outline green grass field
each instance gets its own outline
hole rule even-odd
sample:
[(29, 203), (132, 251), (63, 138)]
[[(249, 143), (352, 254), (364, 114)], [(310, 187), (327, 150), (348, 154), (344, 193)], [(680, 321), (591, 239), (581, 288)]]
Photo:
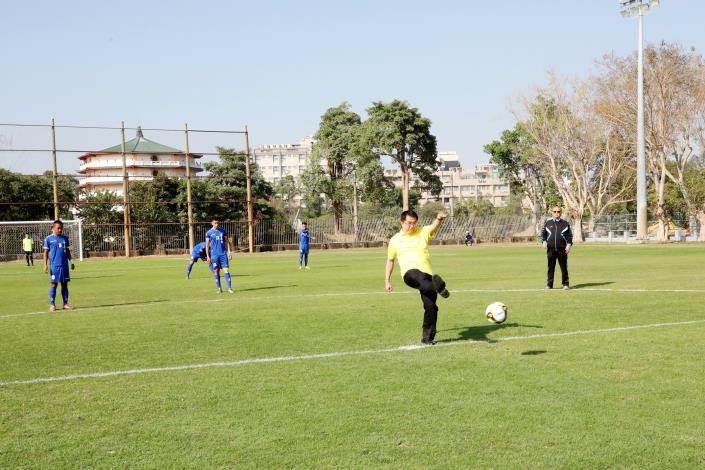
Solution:
[[(186, 257), (88, 261), (78, 265), (71, 283), (72, 312), (47, 313), (47, 279), (38, 265), (30, 269), (18, 263), (0, 265), (0, 468), (626, 468), (705, 468), (705, 251), (702, 246), (577, 246), (570, 258), (572, 291), (543, 291), (546, 255), (537, 246), (481, 246), (473, 248), (432, 247), (434, 271), (444, 275), (453, 294), (440, 302), (438, 346), (415, 349), (399, 348), (420, 342), (422, 311), (418, 294), (404, 286), (395, 267), (393, 295), (384, 294), (384, 250), (312, 251), (310, 272), (297, 270), (297, 252), (238, 255), (233, 262), (235, 295), (218, 295), (206, 266), (198, 262), (189, 281), (184, 280)], [(490, 325), (483, 317), (485, 305), (498, 300), (509, 304), (510, 316), (503, 325)]]

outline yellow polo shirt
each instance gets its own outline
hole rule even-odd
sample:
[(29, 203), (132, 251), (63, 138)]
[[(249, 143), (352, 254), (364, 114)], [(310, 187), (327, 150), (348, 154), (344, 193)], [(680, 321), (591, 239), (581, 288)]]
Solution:
[(389, 242), (388, 249), (388, 260), (398, 260), (402, 278), (409, 269), (417, 269), (428, 274), (433, 274), (431, 266), (428, 246), (433, 236), (430, 226), (425, 226), (420, 229), (417, 228), (415, 232), (411, 234), (406, 234), (401, 231), (392, 237)]
[(33, 251), (33, 247), (34, 243), (32, 239), (28, 238), (24, 238), (23, 241), (23, 251), (27, 252), (32, 251)]

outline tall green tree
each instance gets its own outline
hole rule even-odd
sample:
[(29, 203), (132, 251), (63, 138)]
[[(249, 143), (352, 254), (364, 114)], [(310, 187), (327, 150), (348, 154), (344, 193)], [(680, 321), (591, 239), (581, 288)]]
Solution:
[(292, 175), (288, 175), (281, 178), (274, 186), (274, 193), (282, 202), (283, 207), (290, 210), (293, 206), (295, 198), (301, 191), (296, 179)]
[[(0, 216), (0, 220), (8, 221), (17, 220), (53, 220), (54, 216), (53, 195), (53, 178), (51, 172), (46, 172), (41, 175), (24, 175), (6, 170), (0, 169)], [(59, 176), (57, 181), (59, 202), (61, 200), (60, 211), (62, 218), (72, 218), (70, 211), (75, 206), (78, 193), (78, 183), (75, 178), (66, 176)]]
[(495, 207), (489, 200), (483, 197), (478, 198), (467, 198), (459, 199), (454, 205), (454, 214), (458, 216), (482, 216), (495, 214)]
[(116, 195), (115, 193), (106, 191), (102, 191), (84, 194), (78, 207), (78, 217), (88, 224), (123, 224), (122, 197)]
[(402, 174), (402, 205), (404, 210), (409, 209), (409, 192), (412, 174), (421, 182), (422, 188), (429, 191), (434, 195), (440, 194), (442, 183), (436, 172), (440, 166), (437, 157), (437, 139), (430, 131), (431, 121), (421, 115), (417, 108), (411, 107), (406, 101), (395, 100), (389, 103), (375, 102), (367, 111), (369, 117), (364, 124), (364, 137), (366, 146), (378, 159), (388, 157), (399, 166)]
[(547, 210), (547, 202), (546, 198), (548, 190), (547, 186), (551, 185), (550, 179), (543, 174), (541, 167), (532, 156), (534, 152), (532, 140), (520, 122), (514, 128), (503, 131), (499, 140), (495, 140), (484, 146), (484, 152), (490, 156), (490, 162), (499, 166), (501, 177), (509, 180), (513, 191), (519, 190), (529, 203), (537, 234), (543, 217)]
[(344, 202), (352, 197), (352, 174), (356, 167), (356, 151), (359, 147), (361, 124), (361, 119), (359, 115), (352, 111), (350, 105), (345, 102), (338, 106), (328, 109), (321, 118), (319, 128), (315, 135), (317, 141), (313, 146), (309, 165), (302, 175), (302, 180), (309, 193), (324, 194), (331, 202), (334, 218), (334, 229), (336, 234), (340, 233)]
[[(224, 220), (232, 220), (246, 217), (247, 212), (246, 181), (246, 153), (229, 148), (217, 147), (220, 161), (203, 163), (204, 168), (210, 173), (206, 190), (206, 196), (217, 202), (210, 204), (209, 208), (212, 212), (207, 218), (216, 216)], [(273, 188), (262, 176), (256, 164), (250, 162), (249, 166), (252, 182), (252, 194), (255, 217), (268, 217), (273, 215), (273, 209), (266, 203), (274, 194)]]
[(138, 182), (130, 184), (130, 200), (132, 203), (130, 209), (131, 223), (165, 223), (178, 222), (178, 216), (179, 206), (177, 199), (180, 188), (180, 184), (178, 178), (170, 178), (160, 172), (152, 181)]

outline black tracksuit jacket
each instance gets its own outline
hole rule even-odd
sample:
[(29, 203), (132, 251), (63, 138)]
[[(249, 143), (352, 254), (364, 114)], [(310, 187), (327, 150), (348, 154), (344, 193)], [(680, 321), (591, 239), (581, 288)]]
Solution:
[(561, 219), (557, 221), (551, 217), (545, 223), (541, 233), (541, 237), (542, 243), (546, 243), (548, 249), (552, 249), (556, 251), (565, 249), (567, 246), (572, 245), (573, 238), (569, 223), (565, 220)]

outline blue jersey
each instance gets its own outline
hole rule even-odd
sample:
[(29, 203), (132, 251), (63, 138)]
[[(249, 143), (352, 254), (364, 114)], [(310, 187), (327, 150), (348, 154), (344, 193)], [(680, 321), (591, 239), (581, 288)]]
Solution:
[(210, 241), (209, 245), (210, 255), (211, 258), (216, 258), (227, 253), (226, 238), (229, 236), (226, 230), (218, 228), (220, 229), (210, 229), (206, 234), (206, 239)]
[(307, 249), (309, 248), (309, 244), (310, 234), (308, 229), (305, 229), (301, 231), (300, 236), (300, 249)]
[(207, 260), (206, 252), (205, 247), (205, 242), (198, 243), (200, 244), (195, 245), (191, 255), (191, 259), (194, 260), (199, 259), (199, 258), (204, 261)]
[(53, 235), (53, 234), (46, 237), (43, 244), (43, 249), (48, 251), (48, 256), (50, 267), (68, 267), (68, 256), (67, 251), (69, 244), (69, 238), (63, 235)]

